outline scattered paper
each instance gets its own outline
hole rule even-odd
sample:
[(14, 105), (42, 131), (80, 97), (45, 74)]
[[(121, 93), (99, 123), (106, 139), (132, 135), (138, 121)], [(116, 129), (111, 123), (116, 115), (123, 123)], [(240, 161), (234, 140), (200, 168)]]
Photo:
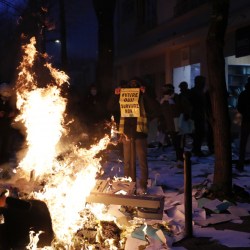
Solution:
[(231, 221), (232, 220), (238, 219), (240, 218), (231, 214), (213, 214), (205, 220), (197, 220), (196, 223), (197, 224), (201, 226), (207, 226), (211, 224), (217, 224), (223, 222)]
[(235, 206), (230, 206), (227, 210), (233, 215), (241, 217), (242, 216), (248, 216), (250, 215), (247, 209)]

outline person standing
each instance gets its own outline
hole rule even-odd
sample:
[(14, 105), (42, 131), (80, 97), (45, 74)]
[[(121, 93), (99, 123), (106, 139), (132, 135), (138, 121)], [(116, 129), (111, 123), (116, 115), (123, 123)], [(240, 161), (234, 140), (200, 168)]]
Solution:
[(185, 97), (188, 101), (190, 98), (190, 89), (188, 87), (188, 83), (186, 81), (182, 81), (181, 83), (180, 81), (178, 88), (179, 86), (180, 92), (180, 94), (178, 95)]
[(192, 107), (192, 113), (191, 118), (193, 119), (194, 123), (193, 144), (193, 154), (196, 156), (205, 156), (202, 151), (201, 148), (203, 141), (205, 137), (206, 129), (206, 99), (204, 91), (205, 87), (206, 79), (204, 76), (198, 75), (197, 77), (196, 75), (194, 82), (194, 86), (190, 91), (190, 100)]
[(8, 161), (10, 156), (10, 142), (12, 129), (11, 124), (15, 115), (14, 108), (12, 107), (10, 99), (12, 94), (12, 90), (8, 84), (4, 83), (3, 82), (0, 86), (0, 163), (3, 163)]
[(208, 148), (208, 151), (207, 155), (211, 155), (214, 154), (214, 142), (213, 125), (213, 116), (212, 107), (211, 98), (209, 90), (209, 88), (207, 88), (207, 89), (205, 92), (205, 108), (206, 124), (206, 140)]
[[(117, 108), (120, 109), (120, 115), (119, 128), (120, 140), (123, 144), (124, 172), (124, 176), (133, 178), (131, 179), (136, 182), (136, 175), (135, 160), (137, 156), (140, 169), (140, 175), (138, 183), (139, 184), (136, 188), (137, 194), (143, 194), (147, 193), (148, 175), (147, 148), (148, 125), (149, 120), (159, 115), (160, 106), (156, 99), (151, 98), (151, 96), (147, 94), (147, 90), (142, 84), (142, 80), (136, 77), (132, 79), (127, 83), (126, 87), (120, 88), (115, 88), (115, 95), (111, 97), (111, 98), (108, 104), (108, 109), (111, 113), (117, 110)], [(121, 96), (121, 90), (132, 89), (139, 92), (138, 99), (138, 104), (135, 105), (139, 108), (138, 116), (131, 113), (131, 116), (125, 116), (119, 103)]]
[(189, 121), (190, 117), (191, 107), (188, 101), (185, 97), (179, 95), (174, 92), (174, 87), (171, 83), (163, 85), (163, 96), (160, 102), (161, 106), (162, 117), (159, 122), (162, 132), (164, 132), (166, 137), (170, 138), (171, 142), (174, 147), (176, 153), (176, 157), (177, 167), (183, 167), (183, 157), (185, 142), (185, 137), (186, 131), (181, 131), (180, 120), (181, 118), (185, 122)]
[(83, 114), (85, 122), (86, 123), (88, 132), (89, 140), (90, 145), (97, 142), (100, 139), (104, 136), (104, 130), (105, 112), (104, 100), (99, 90), (95, 84), (92, 84), (90, 87), (88, 92), (84, 100), (84, 114)]
[(250, 78), (248, 78), (248, 81), (245, 86), (245, 90), (240, 93), (238, 100), (237, 109), (240, 114), (241, 114), (242, 118), (240, 132), (240, 139), (239, 152), (239, 156), (238, 163), (236, 164), (236, 168), (239, 172), (244, 171), (245, 156), (246, 152), (246, 147), (248, 140), (248, 139), (250, 132)]

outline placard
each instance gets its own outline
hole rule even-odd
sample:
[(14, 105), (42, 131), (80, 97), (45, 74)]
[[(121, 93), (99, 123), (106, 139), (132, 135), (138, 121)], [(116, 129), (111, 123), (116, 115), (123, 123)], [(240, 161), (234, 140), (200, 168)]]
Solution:
[(140, 89), (138, 88), (122, 88), (120, 94), (120, 101), (119, 99), (120, 105), (121, 117), (138, 117), (140, 116), (140, 112), (139, 99)]

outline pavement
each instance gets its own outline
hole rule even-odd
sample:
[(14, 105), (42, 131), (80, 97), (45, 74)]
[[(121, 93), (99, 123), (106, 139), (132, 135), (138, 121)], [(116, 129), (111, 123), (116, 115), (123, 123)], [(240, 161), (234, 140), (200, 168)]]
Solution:
[[(249, 250), (250, 246), (242, 247), (228, 247), (223, 245), (212, 237), (195, 237), (193, 232), (191, 236), (184, 238), (178, 242), (174, 243), (175, 247), (179, 246), (183, 247), (188, 250), (230, 250)], [(249, 239), (250, 237), (250, 213), (249, 216), (241, 216), (240, 219), (243, 223), (237, 223), (230, 221), (223, 222), (206, 226), (206, 228), (209, 228), (217, 230), (219, 234), (226, 230), (230, 230), (235, 232), (235, 237), (234, 241), (237, 242), (237, 232), (242, 232), (249, 233)], [(250, 204), (250, 194), (241, 188), (236, 185), (233, 185), (233, 192), (235, 195), (236, 202), (245, 203)], [(240, 175), (236, 177), (240, 178)], [(249, 162), (246, 163), (249, 164)]]
[[(181, 247), (188, 250), (224, 250), (228, 249), (239, 250), (244, 250), (248, 249), (250, 250), (250, 246), (244, 247), (228, 247), (220, 243), (216, 238), (220, 239), (219, 234), (230, 238), (231, 234), (235, 233), (236, 237), (237, 237), (237, 232), (242, 232), (249, 233), (249, 239), (250, 237), (250, 213), (249, 216), (240, 216), (241, 223), (240, 224), (230, 221), (213, 224), (203, 227), (207, 230), (211, 229), (213, 232), (213, 236), (212, 234), (211, 237), (196, 237), (197, 234), (194, 232), (191, 236), (182, 239), (172, 244), (173, 247)], [(234, 197), (235, 201), (242, 203), (246, 203), (250, 204), (250, 195), (239, 187), (234, 185), (233, 189), (234, 193)], [(237, 177), (248, 178), (248, 174), (245, 175), (234, 173)], [(213, 230), (218, 230), (218, 237), (212, 237), (217, 233)], [(226, 234), (225, 230), (229, 230), (230, 234)], [(233, 241), (237, 244), (237, 238)], [(195, 225), (192, 229), (195, 231)], [(243, 243), (238, 245), (244, 245)], [(210, 234), (205, 234), (208, 235)]]
[[(211, 236), (212, 237), (199, 237), (191, 236), (183, 239), (173, 244), (173, 247), (182, 247), (188, 250), (224, 250), (228, 249), (237, 250), (245, 250), (249, 249), (250, 250), (250, 247), (228, 247), (224, 245), (221, 244)], [(250, 215), (248, 216), (244, 216), (239, 218), (243, 221), (241, 224), (234, 223), (230, 221), (214, 224), (205, 227), (207, 228), (211, 228), (217, 230), (219, 234), (219, 232), (225, 230), (231, 230), (237, 232), (243, 232), (250, 233)], [(249, 197), (244, 201), (250, 204), (250, 199)]]
[[(173, 244), (173, 246), (178, 247), (176, 246), (181, 246), (187, 249), (188, 250), (236, 250), (248, 250), (250, 249), (249, 245), (248, 247), (228, 247), (224, 245), (222, 245), (218, 242), (215, 240), (211, 240), (211, 238), (199, 237), (187, 237), (189, 238), (185, 238), (178, 242)], [(250, 216), (245, 216), (240, 218), (244, 221), (243, 222), (242, 224), (238, 224), (230, 222), (227, 222), (216, 224), (208, 227), (214, 228), (219, 231), (220, 230), (231, 230), (235, 231), (242, 232), (250, 233)]]

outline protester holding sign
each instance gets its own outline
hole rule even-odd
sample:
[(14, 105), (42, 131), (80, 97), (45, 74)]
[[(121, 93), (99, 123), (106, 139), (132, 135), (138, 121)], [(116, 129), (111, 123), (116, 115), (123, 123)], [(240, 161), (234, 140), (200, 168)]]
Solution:
[(160, 106), (158, 102), (147, 94), (146, 88), (142, 84), (142, 79), (134, 78), (129, 81), (126, 87), (115, 89), (115, 96), (111, 99), (108, 105), (108, 109), (112, 112), (115, 112), (118, 107), (120, 110), (120, 117), (119, 128), (120, 138), (123, 144), (124, 168), (124, 175), (127, 177), (131, 177), (133, 181), (136, 181), (135, 158), (137, 157), (140, 169), (140, 175), (137, 188), (137, 194), (143, 194), (147, 192), (148, 171), (147, 154), (147, 144), (148, 126), (149, 120), (159, 116)]

